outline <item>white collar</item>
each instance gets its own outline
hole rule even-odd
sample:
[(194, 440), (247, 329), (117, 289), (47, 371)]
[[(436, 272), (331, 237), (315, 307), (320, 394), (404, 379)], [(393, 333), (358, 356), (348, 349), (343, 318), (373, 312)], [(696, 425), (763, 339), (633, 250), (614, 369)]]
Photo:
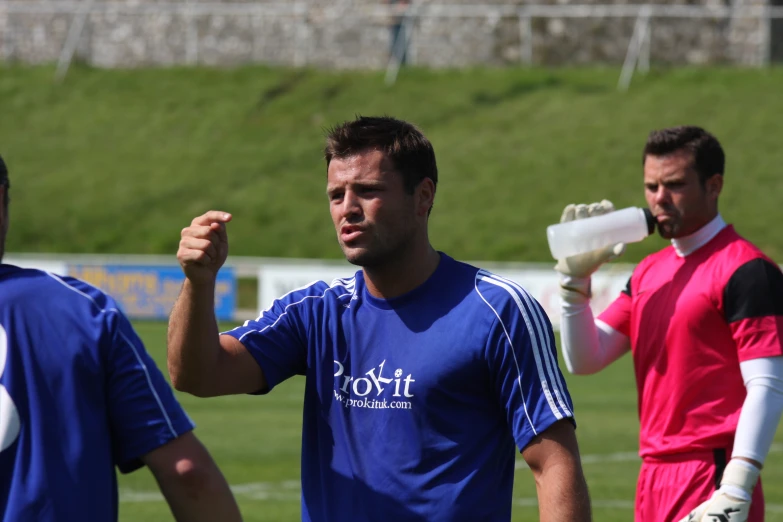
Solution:
[(672, 239), (671, 242), (676, 252), (679, 257), (685, 257), (689, 255), (706, 244), (716, 236), (727, 224), (719, 213), (715, 218), (691, 235), (679, 238)]

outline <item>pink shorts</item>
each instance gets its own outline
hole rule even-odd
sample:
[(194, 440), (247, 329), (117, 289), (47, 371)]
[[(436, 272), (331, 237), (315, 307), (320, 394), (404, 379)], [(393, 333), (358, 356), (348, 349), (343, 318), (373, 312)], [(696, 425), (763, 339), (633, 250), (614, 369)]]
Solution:
[[(658, 457), (646, 457), (643, 461), (638, 479), (635, 506), (635, 522), (678, 522), (700, 504), (709, 498), (714, 492), (719, 482), (726, 462), (725, 451), (717, 450), (713, 452), (704, 452)], [(748, 522), (764, 522), (764, 498), (760, 479), (753, 493)]]

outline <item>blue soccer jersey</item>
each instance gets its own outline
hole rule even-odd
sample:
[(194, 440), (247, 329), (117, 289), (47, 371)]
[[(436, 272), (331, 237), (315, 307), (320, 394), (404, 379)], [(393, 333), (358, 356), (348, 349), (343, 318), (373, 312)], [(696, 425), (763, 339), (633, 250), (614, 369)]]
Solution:
[(0, 264), (0, 521), (109, 521), (117, 519), (118, 505), (115, 465), (124, 473), (142, 466), (140, 457), (193, 428), (193, 424), (178, 404), (169, 387), (126, 318), (110, 297), (81, 281), (37, 271)]
[(574, 419), (571, 400), (559, 368), (551, 325), (540, 305), (516, 283), (442, 255), (439, 267), (425, 283), (408, 294), (389, 300), (374, 298), (366, 289), (361, 270), (351, 279), (315, 283), (281, 297), (255, 319), (227, 333), (242, 341), (263, 370), (270, 388), (293, 375), (306, 375), (302, 453), (302, 520), (315, 522), (359, 520), (388, 521), (451, 521), (458, 520), (509, 521), (516, 447), (522, 449), (538, 434), (561, 418)]

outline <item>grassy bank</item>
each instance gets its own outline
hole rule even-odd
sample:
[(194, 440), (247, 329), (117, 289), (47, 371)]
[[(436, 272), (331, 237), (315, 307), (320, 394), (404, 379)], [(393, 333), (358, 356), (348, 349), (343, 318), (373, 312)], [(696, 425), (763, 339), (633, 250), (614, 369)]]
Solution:
[[(357, 114), (391, 114), (418, 123), (436, 146), (441, 179), (432, 220), (432, 240), (437, 247), (465, 260), (548, 261), (544, 227), (559, 218), (562, 207), (569, 202), (612, 199), (618, 207), (643, 203), (639, 154), (649, 129), (684, 123), (704, 125), (722, 140), (728, 155), (726, 182), (720, 208), (727, 219), (779, 261), (783, 260), (783, 237), (776, 228), (783, 192), (781, 130), (783, 70), (707, 69), (660, 71), (636, 79), (629, 93), (616, 92), (617, 69), (404, 71), (394, 87), (384, 87), (382, 73), (252, 68), (229, 70), (186, 69), (115, 71), (74, 67), (63, 85), (54, 84), (52, 68), (0, 67), (0, 151), (12, 170), (12, 233), (6, 250), (13, 252), (175, 253), (180, 230), (195, 215), (214, 207), (234, 213), (230, 234), (232, 255), (336, 258), (340, 256), (327, 212), (322, 148), (324, 127)], [(665, 243), (656, 237), (630, 248), (624, 260), (634, 262)]]

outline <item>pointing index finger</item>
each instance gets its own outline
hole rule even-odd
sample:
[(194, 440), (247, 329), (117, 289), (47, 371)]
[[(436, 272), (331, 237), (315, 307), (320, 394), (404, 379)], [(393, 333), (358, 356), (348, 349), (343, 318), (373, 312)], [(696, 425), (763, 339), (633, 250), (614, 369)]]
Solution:
[(232, 214), (222, 211), (211, 210), (200, 216), (194, 218), (191, 224), (197, 226), (208, 226), (214, 223), (226, 223), (232, 220)]

